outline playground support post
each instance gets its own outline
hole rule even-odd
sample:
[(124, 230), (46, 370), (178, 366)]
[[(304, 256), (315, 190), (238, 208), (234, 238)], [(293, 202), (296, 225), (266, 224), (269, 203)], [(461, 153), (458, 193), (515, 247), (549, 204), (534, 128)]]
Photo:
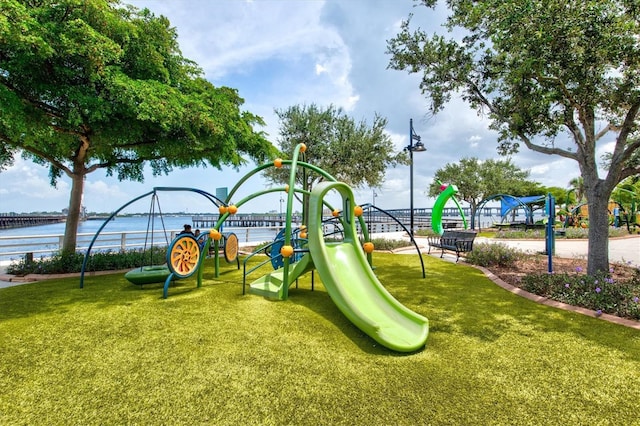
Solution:
[(547, 198), (545, 204), (547, 216), (548, 217), (546, 229), (546, 253), (548, 257), (548, 272), (551, 273), (553, 272), (553, 257), (555, 250), (555, 199), (551, 193), (548, 193)]
[[(410, 228), (411, 238), (414, 234), (414, 211), (413, 182), (413, 152), (423, 152), (427, 150), (424, 145), (421, 141), (421, 137), (414, 132), (413, 125), (413, 121), (414, 120), (410, 119), (409, 145), (403, 149), (409, 152), (410, 158)], [(416, 144), (414, 146), (413, 141), (416, 140)]]

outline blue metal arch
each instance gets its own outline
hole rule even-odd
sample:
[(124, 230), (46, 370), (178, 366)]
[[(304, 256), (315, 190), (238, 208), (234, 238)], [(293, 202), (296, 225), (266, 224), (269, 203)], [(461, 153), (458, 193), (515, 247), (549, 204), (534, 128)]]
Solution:
[[(486, 203), (490, 201), (497, 200), (509, 199), (515, 201), (515, 206), (511, 208), (504, 212), (501, 211), (501, 215), (503, 219), (514, 208), (522, 208), (525, 210), (525, 214), (527, 218), (527, 222), (533, 223), (533, 211), (528, 203), (522, 201), (521, 198), (523, 197), (517, 197), (507, 194), (497, 194), (488, 197), (482, 200), (477, 206), (475, 214), (472, 219), (474, 223), (476, 215), (479, 216)], [(540, 196), (540, 200), (544, 200), (544, 196)], [(478, 216), (478, 224), (480, 222)], [(480, 227), (477, 228), (480, 230)]]
[(110, 215), (96, 232), (87, 249), (83, 261), (80, 278), (80, 288), (84, 288), (84, 275), (88, 261), (90, 257), (91, 250), (96, 240), (103, 229), (117, 214), (130, 205), (148, 196), (152, 195), (155, 197), (157, 192), (178, 192), (182, 191), (187, 192), (194, 192), (203, 196), (213, 203), (216, 207), (216, 208), (225, 203), (213, 195), (205, 191), (193, 188), (183, 187), (154, 187), (152, 190), (135, 198), (121, 206)]

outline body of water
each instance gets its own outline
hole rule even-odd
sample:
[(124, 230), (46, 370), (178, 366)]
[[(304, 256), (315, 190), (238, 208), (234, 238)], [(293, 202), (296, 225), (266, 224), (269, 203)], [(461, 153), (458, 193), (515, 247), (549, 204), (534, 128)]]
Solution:
[[(100, 237), (95, 241), (94, 248), (103, 247), (102, 250), (120, 250), (123, 244), (130, 248), (144, 248), (152, 245), (144, 238), (150, 239), (156, 245), (166, 245), (170, 242), (172, 237), (183, 229), (184, 224), (192, 224), (191, 216), (169, 215), (163, 215), (162, 217), (156, 216), (150, 224), (148, 217), (144, 216), (118, 216), (110, 221), (101, 231)], [(0, 230), (0, 261), (13, 260), (24, 258), (24, 253), (33, 253), (34, 257), (46, 256), (60, 249), (65, 229), (65, 222), (45, 225)], [(222, 232), (232, 232), (236, 234), (240, 243), (259, 243), (272, 241), (280, 230), (274, 227), (250, 227), (244, 228), (224, 227)], [(103, 220), (89, 220), (79, 223), (77, 245), (78, 251), (84, 252), (89, 245), (93, 237), (106, 221)], [(476, 224), (482, 227), (488, 227), (499, 218), (483, 218), (487, 222)], [(371, 232), (385, 232), (398, 231), (399, 229), (376, 230), (372, 228)], [(152, 228), (156, 231), (152, 238), (146, 231)], [(204, 233), (209, 229), (201, 229)], [(516, 221), (521, 217), (517, 216)]]
[[(65, 222), (46, 225), (0, 230), (0, 260), (14, 260), (23, 256), (5, 254), (23, 250), (14, 244), (23, 244), (25, 253), (32, 247), (34, 252), (41, 250), (55, 251), (59, 249), (60, 240), (65, 230)], [(147, 229), (155, 229), (155, 243), (165, 243), (165, 237), (171, 240), (171, 235), (180, 232), (185, 224), (192, 224), (190, 216), (181, 216), (163, 215), (161, 220), (158, 216), (150, 223), (147, 217), (117, 217), (109, 222), (101, 231), (100, 236), (95, 244), (99, 244), (102, 237), (109, 235), (112, 240), (116, 240), (115, 246), (119, 237), (114, 237), (112, 233), (137, 233), (140, 244), (144, 244)], [(259, 243), (273, 240), (280, 229), (267, 227), (253, 228), (242, 228), (224, 227), (222, 232), (232, 232), (237, 235), (240, 243)], [(78, 230), (78, 248), (87, 247), (95, 234), (105, 224), (104, 220), (88, 220), (80, 223)], [(204, 233), (210, 229), (201, 229)], [(43, 238), (30, 238), (36, 236)], [(128, 240), (133, 238), (128, 236)], [(35, 257), (39, 257), (36, 253)]]
[[(156, 231), (161, 230), (180, 232), (183, 228), (184, 224), (192, 224), (191, 220), (191, 216), (163, 216), (162, 220), (157, 217), (150, 224), (147, 217), (137, 217), (117, 217), (113, 219), (103, 228), (101, 232), (120, 232), (145, 231), (149, 228), (153, 227)], [(64, 234), (65, 228), (65, 222), (45, 225), (0, 230), (0, 237), (11, 236), (52, 235)], [(105, 222), (101, 220), (88, 220), (79, 223), (78, 234), (90, 233), (95, 234)], [(274, 228), (252, 228), (256, 231), (251, 233), (257, 236), (269, 240), (274, 238), (277, 232)], [(224, 227), (223, 232), (231, 232), (240, 233), (244, 232), (247, 228), (242, 228)]]

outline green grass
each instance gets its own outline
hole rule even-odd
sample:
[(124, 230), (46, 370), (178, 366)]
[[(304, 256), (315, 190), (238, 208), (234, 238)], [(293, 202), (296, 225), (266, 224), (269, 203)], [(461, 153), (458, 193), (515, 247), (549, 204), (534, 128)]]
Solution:
[(61, 279), (0, 289), (0, 424), (173, 424), (311, 424), (377, 425), (456, 424), (561, 424), (638, 424), (638, 396), (640, 392), (640, 332), (594, 318), (539, 305), (502, 290), (474, 268), (424, 256), (428, 278), (421, 279), (420, 261), (413, 255), (374, 254), (374, 261), (380, 281), (406, 306), (428, 317), (432, 328), (425, 349), (413, 354), (398, 354), (381, 347), (346, 320), (325, 292), (316, 273), (316, 291), (310, 291), (309, 276), (303, 278), (298, 289), (291, 288), (289, 301), (276, 302), (252, 295), (242, 296), (240, 273), (228, 264), (218, 280), (208, 268), (200, 290), (192, 279), (179, 282), (164, 301), (160, 285), (138, 288), (119, 275), (88, 277), (82, 290), (77, 279)]

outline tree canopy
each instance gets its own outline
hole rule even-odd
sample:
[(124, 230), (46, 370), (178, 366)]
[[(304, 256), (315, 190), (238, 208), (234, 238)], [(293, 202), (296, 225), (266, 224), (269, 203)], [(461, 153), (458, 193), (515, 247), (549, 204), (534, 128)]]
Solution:
[[(498, 136), (498, 150), (503, 154), (516, 152), (522, 144), (532, 150), (573, 160), (579, 164), (589, 204), (589, 273), (608, 269), (608, 222), (606, 206), (613, 188), (624, 178), (640, 173), (638, 112), (640, 107), (640, 8), (635, 0), (527, 0), (512, 2), (497, 0), (476, 1), (466, 0), (447, 0), (451, 12), (444, 27), (456, 35), (427, 34), (421, 29), (411, 30), (411, 16), (403, 23), (399, 34), (387, 42), (391, 68), (422, 74), (421, 91), (431, 99), (430, 108), (433, 113), (441, 111), (452, 96), (460, 96), (481, 114), (486, 114)], [(597, 148), (610, 143), (612, 147), (606, 175), (599, 177)], [(438, 0), (421, 0), (424, 6), (433, 8)]]
[(0, 167), (6, 167), (18, 153), (40, 164), (49, 164), (52, 185), (64, 174), (73, 180), (63, 251), (74, 251), (84, 176), (100, 168), (120, 179), (143, 181), (144, 165), (149, 165), (154, 174), (168, 173), (175, 167), (241, 165), (247, 156), (260, 161), (272, 156), (275, 150), (262, 133), (254, 128), (264, 125), (262, 118), (240, 109), (244, 101), (235, 89), (214, 86), (203, 77), (202, 70), (192, 61), (182, 56), (177, 40), (177, 33), (166, 18), (130, 6), (124, 7), (116, 0), (46, 0), (38, 1), (8, 0), (2, 2), (0, 18)]
[(436, 197), (440, 194), (440, 182), (447, 184), (454, 184), (458, 189), (457, 198), (469, 203), (471, 212), (472, 226), (474, 226), (477, 206), (483, 200), (493, 195), (506, 194), (517, 196), (544, 195), (546, 190), (537, 182), (528, 181), (529, 172), (519, 168), (509, 160), (491, 160), (481, 161), (475, 157), (461, 159), (458, 163), (449, 163), (435, 172), (434, 181), (430, 186), (428, 192), (429, 196)]
[[(276, 110), (280, 125), (278, 143), (282, 152), (290, 153), (299, 142), (308, 145), (304, 157), (305, 161), (323, 169), (338, 179), (354, 187), (378, 187), (382, 184), (387, 167), (407, 163), (407, 155), (403, 152), (394, 152), (392, 140), (385, 130), (387, 120), (376, 114), (370, 127), (364, 120), (357, 123), (340, 108), (331, 105), (325, 108), (312, 104), (310, 105), (296, 105), (283, 110)], [(322, 176), (312, 173), (305, 174), (307, 181), (303, 182), (303, 175), (301, 171), (297, 181), (308, 189), (322, 180)], [(266, 176), (274, 183), (286, 183), (289, 178), (276, 169), (269, 169)]]

